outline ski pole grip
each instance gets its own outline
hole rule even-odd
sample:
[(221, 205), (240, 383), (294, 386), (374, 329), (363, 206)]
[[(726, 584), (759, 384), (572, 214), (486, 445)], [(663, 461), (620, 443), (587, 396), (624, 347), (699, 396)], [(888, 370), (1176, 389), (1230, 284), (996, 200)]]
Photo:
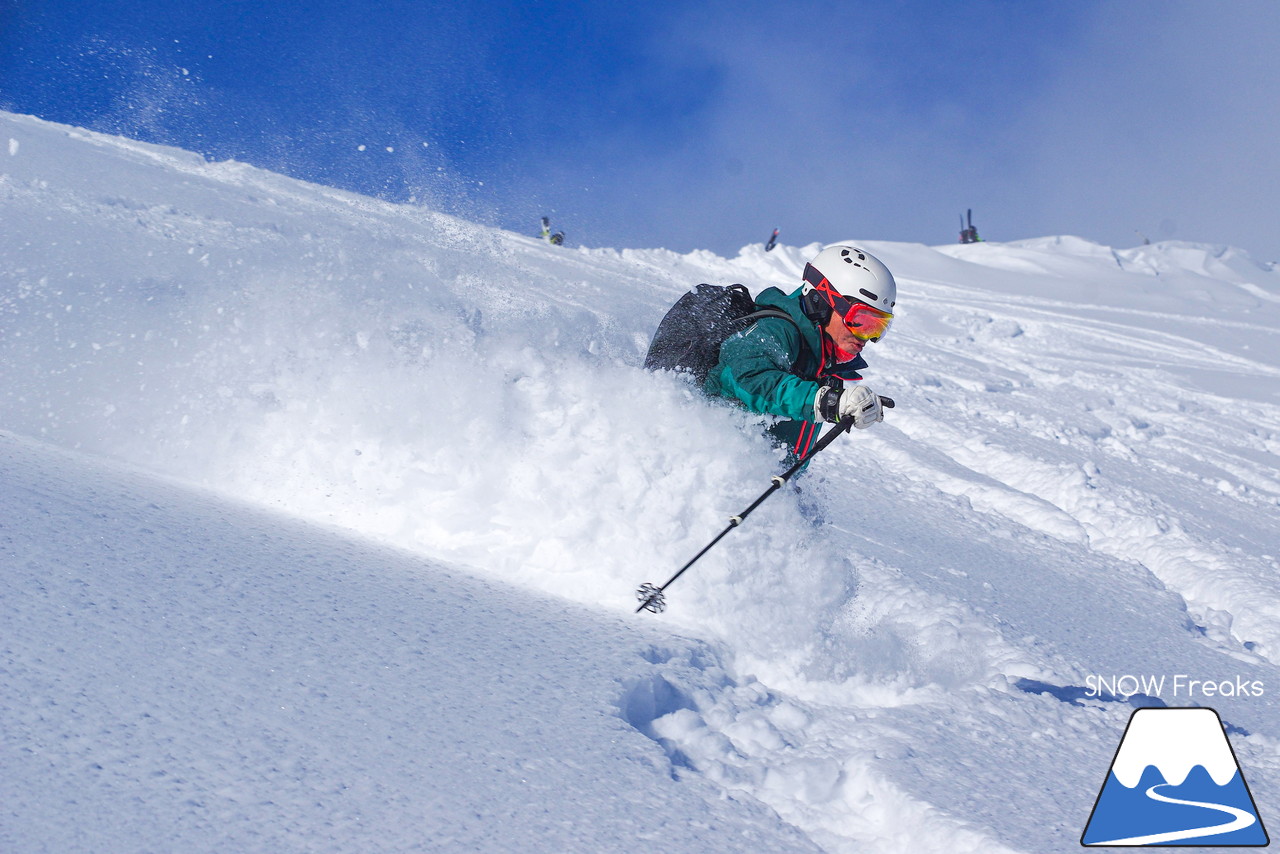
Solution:
[(880, 405), (884, 408), (895, 408), (896, 405), (894, 400), (891, 398), (883, 396), (879, 396)]

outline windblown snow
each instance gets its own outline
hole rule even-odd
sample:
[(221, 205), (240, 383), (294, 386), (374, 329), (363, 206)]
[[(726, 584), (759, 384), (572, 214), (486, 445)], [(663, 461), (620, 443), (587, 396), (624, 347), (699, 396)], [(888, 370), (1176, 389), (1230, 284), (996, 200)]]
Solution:
[(1207, 705), (1218, 710), (1264, 821), (1280, 804), (1280, 271), (1231, 247), (1169, 242), (1117, 250), (1070, 237), (934, 247), (862, 240), (899, 279), (898, 315), (890, 336), (868, 350), (867, 385), (898, 402), (882, 425), (841, 438), (670, 588), (666, 614), (632, 614), (640, 582), (661, 583), (765, 489), (783, 458), (762, 436), (763, 418), (705, 400), (677, 378), (639, 369), (650, 335), (668, 305), (698, 282), (792, 289), (819, 246), (744, 247), (738, 256), (567, 247), (154, 146), (0, 113), (0, 204), (0, 672), (0, 849), (7, 851), (598, 851), (1073, 852), (1134, 705)]

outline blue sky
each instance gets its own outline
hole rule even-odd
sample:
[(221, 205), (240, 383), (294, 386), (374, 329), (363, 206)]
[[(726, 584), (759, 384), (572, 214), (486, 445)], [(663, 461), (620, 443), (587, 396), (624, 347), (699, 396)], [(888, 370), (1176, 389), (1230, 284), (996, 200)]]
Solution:
[(1122, 2), (704, 2), (605, 3), (222, 0), (193, 4), (158, 0), (0, 0), (0, 108), (165, 143), (399, 201), (413, 200), (491, 224), (532, 232), (544, 212), (575, 244), (734, 251), (780, 227), (782, 241), (798, 244), (851, 237), (942, 243), (955, 241), (960, 211), (971, 207), (982, 236), (996, 241), (1068, 233), (1119, 246), (1166, 238), (1237, 244), (1266, 260), (1280, 260), (1280, 121), (1279, 4), (1271, 0), (1126, 0)]

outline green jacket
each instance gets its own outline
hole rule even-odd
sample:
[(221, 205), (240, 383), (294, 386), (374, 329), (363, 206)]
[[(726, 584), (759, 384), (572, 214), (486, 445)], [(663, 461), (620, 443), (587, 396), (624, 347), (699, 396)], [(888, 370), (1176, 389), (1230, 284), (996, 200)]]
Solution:
[(861, 380), (857, 370), (867, 365), (860, 356), (850, 362), (836, 364), (829, 352), (824, 354), (822, 334), (817, 324), (806, 316), (800, 304), (802, 287), (787, 295), (774, 286), (760, 293), (756, 300), (759, 306), (783, 310), (795, 320), (795, 325), (781, 318), (765, 318), (730, 336), (721, 346), (719, 362), (708, 375), (703, 388), (707, 393), (737, 401), (753, 412), (780, 416), (782, 420), (772, 426), (769, 432), (795, 459), (804, 458), (821, 431), (822, 425), (814, 422), (814, 402), (819, 388), (839, 380)]

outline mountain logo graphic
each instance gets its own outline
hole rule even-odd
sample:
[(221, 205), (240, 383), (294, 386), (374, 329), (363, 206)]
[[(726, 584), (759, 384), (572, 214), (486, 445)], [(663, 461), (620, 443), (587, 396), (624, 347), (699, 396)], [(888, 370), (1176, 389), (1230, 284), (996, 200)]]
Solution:
[(1083, 846), (1218, 846), (1263, 847), (1270, 842), (1217, 712), (1209, 708), (1140, 708), (1132, 715), (1080, 841)]

